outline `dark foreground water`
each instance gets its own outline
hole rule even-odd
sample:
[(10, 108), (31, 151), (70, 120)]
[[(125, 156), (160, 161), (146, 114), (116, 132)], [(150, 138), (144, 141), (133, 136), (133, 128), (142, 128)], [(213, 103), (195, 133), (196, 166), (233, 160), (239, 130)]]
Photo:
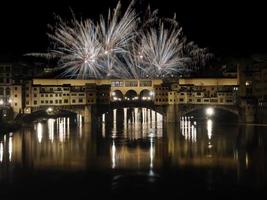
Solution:
[(23, 198), (60, 198), (70, 197), (74, 199), (96, 199), (95, 195), (99, 197), (120, 198), (126, 199), (144, 197), (157, 197), (162, 194), (166, 198), (171, 197), (176, 199), (196, 196), (211, 199), (222, 197), (242, 197), (266, 195), (267, 177), (267, 126), (237, 125), (226, 120), (210, 119), (196, 119), (189, 116), (182, 118), (179, 125), (169, 124), (163, 124), (161, 115), (146, 110), (135, 109), (133, 110), (125, 110), (121, 113), (114, 113), (115, 118), (109, 119), (103, 116), (97, 124), (83, 124), (80, 117), (74, 118), (61, 118), (38, 121), (16, 132), (7, 134), (0, 139), (0, 199)]

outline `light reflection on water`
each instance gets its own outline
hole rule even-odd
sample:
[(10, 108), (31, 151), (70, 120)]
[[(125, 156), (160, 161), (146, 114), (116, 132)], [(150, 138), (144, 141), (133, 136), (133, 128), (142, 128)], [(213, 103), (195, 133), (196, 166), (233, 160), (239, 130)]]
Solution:
[(157, 173), (162, 169), (177, 169), (189, 167), (200, 168), (220, 168), (235, 174), (236, 182), (241, 181), (248, 175), (264, 182), (266, 176), (266, 160), (263, 149), (266, 149), (267, 139), (265, 135), (266, 127), (242, 126), (225, 126), (212, 119), (199, 120), (189, 116), (182, 117), (179, 125), (169, 124), (164, 123), (162, 115), (151, 110), (143, 108), (113, 110), (111, 113), (102, 114), (98, 124), (82, 124), (82, 119), (79, 115), (75, 118), (61, 118), (44, 120), (34, 123), (32, 128), (24, 128), (15, 133), (8, 134), (0, 139), (0, 182), (9, 176), (5, 170), (11, 168), (16, 178), (16, 166), (25, 167), (35, 170), (44, 169), (70, 170), (74, 169), (83, 171), (89, 169), (132, 170), (144, 171), (150, 175)]

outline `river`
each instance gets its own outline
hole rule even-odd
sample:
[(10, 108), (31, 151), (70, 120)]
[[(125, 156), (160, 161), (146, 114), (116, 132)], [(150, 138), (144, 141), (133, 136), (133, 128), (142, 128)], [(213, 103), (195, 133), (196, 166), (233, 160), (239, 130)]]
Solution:
[(93, 195), (121, 197), (125, 195), (129, 196), (141, 195), (154, 196), (159, 195), (185, 197), (198, 193), (211, 195), (211, 197), (246, 194), (265, 194), (267, 179), (267, 147), (267, 126), (261, 125), (239, 125), (235, 122), (226, 120), (219, 120), (213, 117), (201, 119), (191, 116), (183, 116), (178, 124), (165, 124), (160, 114), (150, 110), (149, 109), (124, 109), (120, 111), (114, 111), (112, 120), (103, 115), (98, 123), (88, 124), (83, 123), (81, 116), (43, 119), (32, 123), (15, 132), (6, 134), (0, 139), (0, 176), (1, 196), (8, 198), (19, 196), (36, 197), (89, 197)]

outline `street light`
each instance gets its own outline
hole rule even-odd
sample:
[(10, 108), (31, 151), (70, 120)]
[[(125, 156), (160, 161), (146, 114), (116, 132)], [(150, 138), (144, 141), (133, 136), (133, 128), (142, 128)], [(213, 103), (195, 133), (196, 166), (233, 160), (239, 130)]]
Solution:
[(210, 107), (206, 109), (206, 115), (210, 116), (214, 115), (214, 109)]
[(52, 106), (51, 108), (50, 106), (47, 110), (47, 113), (51, 113), (53, 110)]

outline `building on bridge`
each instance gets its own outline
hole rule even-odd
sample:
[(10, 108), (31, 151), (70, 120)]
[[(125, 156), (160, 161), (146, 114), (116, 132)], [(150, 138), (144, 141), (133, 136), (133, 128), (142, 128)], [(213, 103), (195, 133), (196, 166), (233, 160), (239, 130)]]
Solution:
[(69, 110), (74, 110), (84, 116), (87, 111), (83, 108), (91, 108), (92, 106), (103, 105), (108, 106), (115, 103), (115, 104), (148, 105), (147, 103), (156, 107), (161, 107), (165, 111), (167, 121), (172, 121), (177, 120), (178, 105), (196, 105), (215, 105), (228, 106), (237, 104), (238, 82), (236, 78), (185, 78), (170, 83), (166, 83), (161, 80), (124, 80), (120, 79), (116, 80), (112, 79), (108, 80), (84, 80), (62, 79), (33, 79), (26, 82), (24, 86), (20, 86), (19, 92), (21, 90), (19, 109), (14, 109), (14, 111), (22, 110), (25, 114), (29, 114), (39, 110), (45, 110), (51, 107)]

